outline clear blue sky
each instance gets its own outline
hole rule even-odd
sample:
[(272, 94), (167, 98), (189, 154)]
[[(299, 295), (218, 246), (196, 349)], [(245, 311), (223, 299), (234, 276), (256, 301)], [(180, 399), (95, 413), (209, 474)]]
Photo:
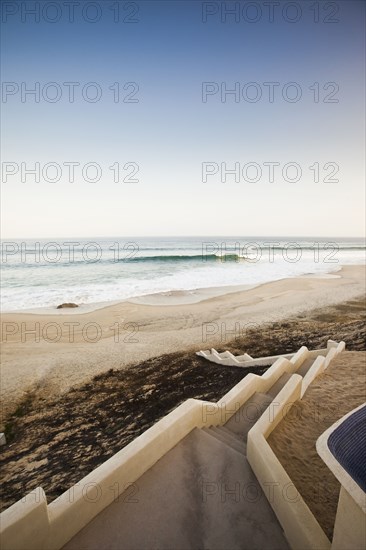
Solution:
[[(30, 9), (35, 2), (3, 2), (2, 47), (2, 162), (12, 162), (20, 170), (2, 183), (2, 237), (48, 237), (128, 235), (290, 235), (361, 236), (364, 228), (365, 67), (364, 50), (365, 2), (344, 1), (333, 3), (340, 8), (336, 14), (327, 2), (319, 2), (319, 22), (314, 21), (313, 1), (295, 1), (300, 11), (283, 12), (284, 2), (275, 7), (273, 22), (263, 1), (256, 3), (263, 12), (256, 23), (247, 20), (257, 16), (252, 10), (244, 14), (245, 2), (239, 2), (238, 22), (230, 14), (223, 23), (220, 6), (232, 7), (236, 2), (164, 1), (120, 2), (120, 22), (114, 22), (113, 1), (99, 1), (100, 14), (88, 8), (86, 18), (101, 17), (94, 23), (84, 20), (80, 12), (86, 1), (75, 7), (75, 22), (69, 22), (69, 12), (60, 0), (58, 14), (49, 6), (36, 23), (32, 15), (21, 12), (21, 3)], [(258, 182), (235, 181), (233, 175), (222, 183), (221, 172), (202, 181), (202, 165), (205, 161), (229, 167), (255, 162), (261, 166), (262, 176)], [(229, 94), (223, 103), (218, 92), (202, 102), (202, 82), (224, 83), (229, 90), (239, 83), (241, 93), (248, 82), (255, 82), (264, 95), (255, 104)], [(55, 161), (63, 168), (61, 180), (52, 184), (41, 176), (38, 184), (30, 174), (21, 182), (21, 163), (30, 168), (38, 161), (41, 167)], [(110, 166), (118, 162), (121, 168), (127, 163), (138, 163), (137, 182), (114, 182)], [(139, 88), (134, 103), (115, 102), (110, 86), (119, 81), (122, 97), (135, 89), (122, 90), (125, 83), (136, 82)], [(296, 183), (285, 182), (281, 174), (283, 165), (293, 161), (302, 167), (302, 178)], [(89, 162), (101, 165), (101, 179), (93, 184), (84, 180), (80, 168)], [(103, 94), (95, 104), (82, 98), (81, 90), (87, 82), (96, 82)], [(282, 96), (283, 85), (295, 81), (303, 94), (298, 102), (285, 101)], [(42, 98), (42, 89), (49, 82), (56, 82), (62, 93), (61, 100), (53, 103)], [(32, 89), (38, 81), (41, 91), (39, 104), (29, 95), (21, 102), (21, 84)], [(339, 165), (338, 183), (321, 181), (333, 168), (322, 169), (327, 162)], [(268, 180), (267, 162), (281, 163), (274, 182)], [(340, 101), (327, 103), (322, 100), (335, 88), (322, 86), (332, 81), (340, 88), (333, 97)], [(79, 82), (73, 103), (69, 103), (66, 82)], [(269, 102), (266, 82), (278, 82), (273, 103)], [(78, 162), (73, 183), (68, 181), (67, 162)], [(308, 168), (319, 162), (321, 182), (314, 182), (314, 170)], [(320, 101), (314, 102), (314, 90), (308, 88), (318, 81)], [(202, 11), (216, 11), (203, 22)], [(11, 95), (12, 83), (16, 84), (20, 91)], [(46, 88), (52, 99), (56, 88)], [(130, 165), (121, 176), (133, 170)], [(340, 20), (328, 24), (324, 19)], [(124, 23), (123, 18), (137, 20)], [(298, 22), (287, 21), (298, 16)]]

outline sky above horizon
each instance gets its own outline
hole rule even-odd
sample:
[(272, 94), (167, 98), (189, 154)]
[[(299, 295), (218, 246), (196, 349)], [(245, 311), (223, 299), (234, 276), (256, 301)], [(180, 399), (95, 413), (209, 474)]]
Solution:
[[(2, 2), (2, 149), (2, 238), (132, 235), (210, 235), (363, 236), (365, 224), (365, 103), (365, 3), (361, 1), (321, 2), (229, 2), (165, 1), (105, 2), (56, 2), (31, 2)], [(27, 13), (33, 8), (38, 4), (39, 13)]]

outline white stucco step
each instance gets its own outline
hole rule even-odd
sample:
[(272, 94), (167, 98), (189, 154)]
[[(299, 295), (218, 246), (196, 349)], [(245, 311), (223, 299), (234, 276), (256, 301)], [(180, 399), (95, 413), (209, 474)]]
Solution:
[(274, 399), (275, 399), (278, 394), (285, 385), (290, 378), (291, 378), (292, 374), (286, 372), (281, 375), (277, 381), (266, 393)]
[(253, 396), (225, 423), (224, 427), (240, 437), (242, 441), (246, 442), (247, 433), (263, 413), (272, 401), (272, 397), (266, 394), (257, 392)]
[(296, 374), (299, 374), (304, 377), (313, 364), (316, 359), (316, 357), (310, 357), (306, 359), (305, 360), (300, 366), (296, 372)]
[(63, 550), (79, 550), (83, 548), (90, 550), (106, 549), (111, 550), (197, 550), (201, 548), (240, 550), (247, 548), (254, 550), (289, 550), (281, 527), (258, 483), (245, 457), (214, 437), (199, 429), (195, 429), (134, 483), (135, 491), (131, 498), (131, 490), (122, 494), (119, 499), (106, 508), (65, 546)]
[(216, 438), (230, 447), (240, 453), (244, 456), (246, 456), (246, 444), (242, 442), (236, 437), (232, 433), (230, 434), (227, 430), (223, 430), (219, 427), (212, 427), (208, 429), (204, 428), (204, 431), (210, 435)]

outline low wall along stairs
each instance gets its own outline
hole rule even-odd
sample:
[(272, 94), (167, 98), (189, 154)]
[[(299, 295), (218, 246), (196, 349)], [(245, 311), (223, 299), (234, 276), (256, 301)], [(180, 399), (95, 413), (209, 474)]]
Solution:
[(267, 443), (267, 438), (297, 400), (302, 398), (312, 381), (328, 367), (333, 358), (345, 349), (345, 344), (329, 341), (327, 348), (310, 351), (304, 346), (292, 354), (254, 359), (246, 354), (236, 357), (228, 352), (219, 353), (214, 350), (198, 352), (205, 358), (218, 364), (239, 366), (272, 365), (262, 376), (249, 374), (216, 403), (189, 399), (51, 503), (47, 504), (46, 496), (40, 487), (1, 514), (1, 546), (3, 550), (64, 550), (112, 548), (128, 550), (186, 548), (243, 548), (249, 540), (251, 548), (331, 549), (331, 543), (300, 495), (296, 502), (283, 498), (284, 490), (291, 485), (291, 480)]

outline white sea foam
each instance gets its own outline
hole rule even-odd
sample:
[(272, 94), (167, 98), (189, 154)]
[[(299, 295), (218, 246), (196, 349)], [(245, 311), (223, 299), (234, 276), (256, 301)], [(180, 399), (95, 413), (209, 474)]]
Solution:
[(66, 239), (47, 241), (2, 242), (2, 310), (7, 311), (45, 307), (53, 307), (63, 302), (73, 302), (83, 304), (114, 301), (154, 293), (236, 285), (256, 285), (273, 280), (309, 274), (321, 275), (338, 271), (341, 265), (365, 263), (365, 248), (362, 239), (305, 239), (222, 237), (174, 239), (126, 239), (116, 238), (106, 239), (72, 240), (79, 243), (72, 250)]

